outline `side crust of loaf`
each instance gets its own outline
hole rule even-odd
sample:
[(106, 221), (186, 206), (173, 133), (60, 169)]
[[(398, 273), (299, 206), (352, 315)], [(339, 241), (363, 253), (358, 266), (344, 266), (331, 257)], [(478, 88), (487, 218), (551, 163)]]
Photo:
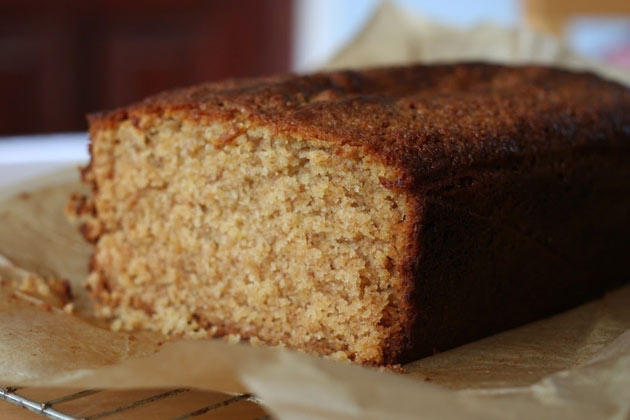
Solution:
[(474, 63), (457, 65), (422, 66), (223, 82), (164, 93), (122, 110), (90, 116), (91, 160), (82, 177), (92, 186), (93, 198), (77, 198), (73, 211), (81, 217), (84, 236), (96, 244), (88, 286), (99, 303), (100, 315), (113, 318), (113, 328), (149, 328), (168, 334), (202, 337), (227, 335), (375, 365), (401, 363), (569, 308), (627, 280), (628, 266), (624, 263), (630, 232), (630, 90), (587, 74), (570, 73), (543, 67), (506, 67)]

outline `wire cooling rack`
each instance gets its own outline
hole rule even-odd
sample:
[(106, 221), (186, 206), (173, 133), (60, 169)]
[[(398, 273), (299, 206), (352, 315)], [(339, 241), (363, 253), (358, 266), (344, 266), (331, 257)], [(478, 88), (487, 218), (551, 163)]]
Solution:
[[(203, 397), (202, 393), (185, 388), (181, 388), (163, 391), (157, 391), (153, 394), (146, 397), (83, 416), (76, 416), (58, 407), (69, 402), (87, 398), (93, 398), (106, 391), (93, 389), (78, 391), (43, 401), (24, 396), (30, 388), (0, 387), (0, 399), (24, 408), (47, 418), (58, 420), (89, 420), (117, 418), (124, 414), (130, 415), (123, 418), (145, 418), (143, 417), (131, 417), (134, 410), (152, 404), (157, 404), (165, 400), (187, 393), (196, 392)], [(170, 420), (178, 420), (191, 419), (211, 413), (216, 415), (212, 418), (236, 418), (247, 420), (271, 420), (271, 416), (263, 415), (251, 417), (243, 417), (243, 413), (238, 414), (238, 417), (228, 416), (225, 409), (234, 406), (239, 403), (248, 402), (258, 405), (258, 412), (263, 413), (259, 400), (251, 394), (238, 394), (232, 395), (222, 394), (223, 398), (201, 407), (182, 408), (182, 413), (174, 416), (166, 417)], [(208, 393), (208, 396), (213, 395), (215, 401), (218, 394)], [(222, 417), (222, 411), (226, 415)]]

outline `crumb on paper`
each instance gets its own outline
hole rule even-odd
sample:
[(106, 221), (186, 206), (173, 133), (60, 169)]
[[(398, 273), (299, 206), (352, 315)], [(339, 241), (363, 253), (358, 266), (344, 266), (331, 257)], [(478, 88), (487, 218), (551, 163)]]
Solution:
[(236, 344), (240, 342), (241, 341), (241, 337), (240, 334), (230, 334), (225, 337), (226, 341), (230, 344)]
[(256, 337), (251, 337), (249, 340), (249, 342), (252, 346), (257, 347), (265, 346), (265, 344), (263, 341)]
[(116, 332), (121, 330), (123, 326), (122, 322), (120, 319), (116, 319), (111, 322), (110, 327), (111, 330)]
[(348, 356), (345, 352), (339, 351), (336, 352), (331, 354), (327, 356), (328, 358), (339, 361), (347, 361), (349, 360)]
[(57, 307), (63, 307), (71, 302), (72, 296), (70, 285), (68, 281), (57, 277), (43, 277), (30, 273), (16, 282), (17, 290), (36, 298), (41, 298), (47, 303)]
[(395, 364), (393, 365), (388, 365), (380, 367), (379, 366), (379, 371), (384, 371), (394, 373), (403, 374), (407, 373), (406, 369), (400, 364)]
[(42, 276), (20, 268), (4, 257), (0, 255), (0, 283), (3, 287), (12, 288), (14, 296), (30, 302), (47, 311), (54, 309), (62, 310), (67, 313), (71, 313), (73, 308), (72, 304), (73, 296), (70, 284), (67, 280), (54, 276)]

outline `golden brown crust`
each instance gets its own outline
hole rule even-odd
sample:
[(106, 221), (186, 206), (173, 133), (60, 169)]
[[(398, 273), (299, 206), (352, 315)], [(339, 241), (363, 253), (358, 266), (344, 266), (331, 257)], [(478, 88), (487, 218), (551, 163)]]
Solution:
[(185, 109), (192, 118), (208, 117), (226, 119), (238, 117), (259, 122), (277, 131), (364, 147), (385, 159), (389, 164), (403, 166), (408, 177), (399, 181), (401, 186), (420, 188), (442, 173), (510, 157), (605, 143), (617, 143), (627, 147), (630, 136), (630, 89), (586, 73), (577, 73), (539, 66), (510, 67), (479, 63), (450, 65), (425, 65), (315, 74), (308, 76), (284, 76), (209, 83), (156, 95), (125, 109), (90, 116), (90, 124), (97, 128), (145, 113), (165, 113)]

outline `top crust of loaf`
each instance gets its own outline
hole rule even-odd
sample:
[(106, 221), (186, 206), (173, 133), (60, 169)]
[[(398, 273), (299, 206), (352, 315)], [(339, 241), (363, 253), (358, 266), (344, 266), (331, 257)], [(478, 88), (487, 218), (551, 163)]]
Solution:
[(208, 83), (158, 94), (124, 109), (89, 116), (92, 131), (108, 127), (123, 119), (133, 119), (148, 114), (167, 115), (174, 112), (184, 112), (188, 118), (230, 120), (242, 120), (266, 126), (274, 132), (358, 146), (383, 159), (386, 164), (401, 167), (403, 176), (394, 186), (418, 190), (447, 174), (508, 158), (550, 153), (584, 147), (630, 146), (630, 89), (587, 73), (577, 73), (539, 66), (512, 67), (479, 63), (465, 63), (448, 65), (423, 65), (325, 73), (302, 76), (291, 75)]

